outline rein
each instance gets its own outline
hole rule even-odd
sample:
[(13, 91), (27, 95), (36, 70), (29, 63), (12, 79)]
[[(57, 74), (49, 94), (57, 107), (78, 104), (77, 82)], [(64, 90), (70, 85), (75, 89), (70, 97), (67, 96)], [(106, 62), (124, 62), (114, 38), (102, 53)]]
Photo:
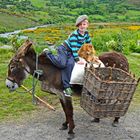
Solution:
[[(35, 94), (35, 88), (39, 79), (39, 78), (43, 73), (43, 71), (39, 69), (38, 68), (38, 54), (36, 54), (36, 69), (34, 70), (32, 84), (32, 91), (33, 103), (36, 104), (37, 104)], [(37, 73), (37, 80), (35, 83), (35, 76)]]

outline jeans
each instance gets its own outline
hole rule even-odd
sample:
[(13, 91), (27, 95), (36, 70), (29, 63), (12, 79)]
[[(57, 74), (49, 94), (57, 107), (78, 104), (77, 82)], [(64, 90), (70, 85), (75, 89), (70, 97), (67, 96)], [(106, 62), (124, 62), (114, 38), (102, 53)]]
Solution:
[(73, 58), (72, 52), (68, 51), (67, 48), (62, 45), (58, 47), (57, 50), (57, 55), (53, 55), (51, 52), (47, 53), (48, 58), (50, 59), (53, 64), (61, 70), (61, 76), (63, 84), (64, 89), (69, 88), (70, 86), (69, 82), (70, 83), (71, 74), (74, 66), (75, 61), (74, 60), (74, 56)]

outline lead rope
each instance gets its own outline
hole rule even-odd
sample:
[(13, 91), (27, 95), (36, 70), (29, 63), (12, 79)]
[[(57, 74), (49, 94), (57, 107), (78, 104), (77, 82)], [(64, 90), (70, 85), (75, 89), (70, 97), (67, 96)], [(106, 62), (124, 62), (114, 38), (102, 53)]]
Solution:
[[(32, 84), (32, 100), (33, 104), (37, 104), (36, 98), (35, 95), (35, 88), (39, 79), (39, 77), (43, 74), (43, 70), (38, 69), (38, 54), (36, 54), (36, 69), (34, 70)], [(35, 75), (37, 75), (37, 80), (35, 83)]]
[[(21, 93), (26, 93), (31, 91), (32, 95), (32, 100), (33, 104), (37, 104), (36, 98), (35, 95), (35, 88), (39, 79), (40, 75), (41, 75), (43, 74), (43, 70), (39, 70), (38, 67), (38, 54), (36, 54), (36, 67), (33, 73), (32, 87), (32, 88), (24, 92), (22, 91), (17, 91), (16, 89), (16, 92)], [(36, 79), (38, 80), (35, 81), (35, 77), (37, 74), (37, 78)]]

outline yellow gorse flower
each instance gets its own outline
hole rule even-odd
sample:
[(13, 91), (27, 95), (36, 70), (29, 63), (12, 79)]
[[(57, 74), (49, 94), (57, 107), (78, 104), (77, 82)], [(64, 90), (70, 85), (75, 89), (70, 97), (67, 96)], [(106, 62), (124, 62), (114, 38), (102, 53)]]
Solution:
[(139, 25), (135, 25), (133, 26), (129, 26), (128, 29), (131, 30), (140, 30), (140, 26)]

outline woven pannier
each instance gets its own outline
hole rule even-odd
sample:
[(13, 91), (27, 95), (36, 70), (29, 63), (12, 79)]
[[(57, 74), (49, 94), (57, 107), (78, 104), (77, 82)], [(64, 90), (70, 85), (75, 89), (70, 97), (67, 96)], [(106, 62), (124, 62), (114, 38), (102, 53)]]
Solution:
[(93, 117), (99, 118), (108, 117), (119, 117), (124, 116), (127, 111), (131, 101), (136, 88), (138, 84), (139, 80), (138, 81), (130, 74), (122, 70), (121, 69), (108, 67), (104, 68), (100, 68), (86, 67), (85, 69), (85, 73), (83, 87), (80, 103), (82, 108), (90, 115)]

